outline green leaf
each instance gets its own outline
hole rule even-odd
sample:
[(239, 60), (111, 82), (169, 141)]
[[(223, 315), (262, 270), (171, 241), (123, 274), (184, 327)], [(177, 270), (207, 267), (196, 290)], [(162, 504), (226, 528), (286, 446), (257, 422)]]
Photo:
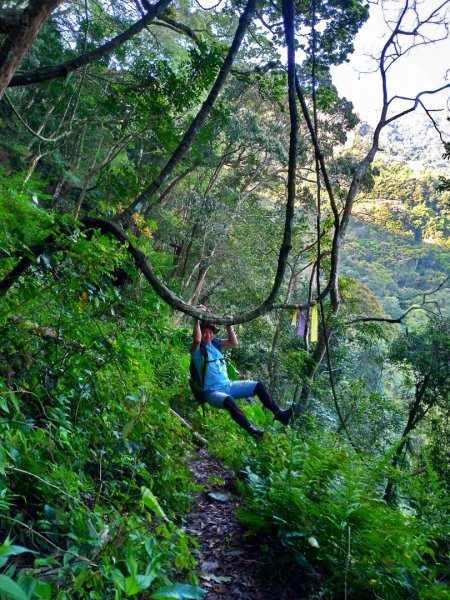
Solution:
[(126, 588), (125, 579), (124, 575), (117, 569), (113, 569), (111, 572), (112, 579), (116, 587), (120, 589), (121, 591), (125, 592)]
[(234, 363), (229, 359), (228, 358), (226, 364), (227, 368), (227, 372), (228, 378), (232, 381), (237, 381), (239, 378), (239, 372), (236, 367)]
[(145, 572), (145, 576), (150, 578), (152, 582), (157, 575), (162, 563), (164, 559), (164, 553), (159, 553), (152, 557), (151, 561), (148, 565)]
[(176, 584), (172, 585), (166, 586), (160, 588), (150, 596), (156, 600), (178, 600), (189, 599), (194, 600), (200, 598), (206, 594), (206, 590), (199, 587), (186, 584)]
[(166, 515), (160, 505), (158, 500), (155, 495), (151, 492), (152, 491), (143, 485), (141, 488), (143, 504), (157, 515), (164, 519), (164, 520), (168, 520)]
[(126, 578), (125, 579), (125, 591), (127, 595), (134, 595), (140, 591), (139, 584), (135, 576), (130, 576)]
[(124, 425), (122, 434), (124, 439), (127, 439), (133, 430), (135, 426), (135, 421), (133, 420), (131, 420)]
[(5, 450), (2, 445), (1, 447), (0, 445), (0, 474), (4, 476), (6, 472), (5, 467), (7, 466), (8, 462), (8, 457)]
[(154, 578), (154, 577), (143, 575), (136, 575), (136, 580), (139, 586), (139, 589), (142, 590), (147, 589), (151, 584)]
[(85, 570), (78, 574), (75, 580), (74, 587), (75, 590), (81, 589), (85, 582), (89, 577), (91, 573), (87, 570)]
[(0, 546), (0, 555), (9, 556), (17, 555), (25, 553), (31, 553), (36, 554), (36, 552), (29, 549), (21, 546), (4, 544), (4, 545)]
[(138, 569), (138, 565), (136, 560), (134, 556), (129, 556), (127, 559), (127, 564), (128, 572), (133, 576), (137, 575)]
[(28, 596), (22, 588), (15, 582), (9, 577), (5, 575), (0, 575), (0, 591), (4, 592), (16, 600), (29, 600)]
[(20, 409), (19, 402), (14, 392), (10, 392), (10, 399), (13, 405), (17, 412), (20, 412)]
[(35, 554), (37, 553), (21, 546), (11, 545), (10, 546), (9, 539), (6, 539), (4, 544), (0, 546), (0, 568), (4, 566), (8, 561), (8, 557), (17, 555), (25, 553), (31, 553)]
[(38, 596), (40, 599), (45, 600), (51, 600), (51, 595), (52, 587), (50, 583), (41, 582), (37, 580), (36, 581), (36, 586), (34, 592), (34, 594)]

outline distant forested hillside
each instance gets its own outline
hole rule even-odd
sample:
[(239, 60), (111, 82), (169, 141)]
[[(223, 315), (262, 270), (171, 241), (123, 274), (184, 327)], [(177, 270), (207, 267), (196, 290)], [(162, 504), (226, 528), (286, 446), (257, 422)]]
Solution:
[[(374, 176), (372, 189), (360, 195), (355, 212), (355, 218), (349, 229), (343, 248), (342, 273), (365, 284), (378, 298), (387, 314), (396, 319), (413, 304), (421, 302), (425, 293), (427, 301), (436, 302), (443, 314), (449, 316), (450, 300), (446, 280), (450, 274), (450, 193), (440, 189), (440, 175), (448, 174), (450, 166), (443, 156), (443, 144), (430, 119), (424, 115), (416, 115), (402, 121), (393, 123), (385, 131), (383, 148), (374, 166)], [(368, 136), (371, 128), (364, 124), (358, 127), (363, 141)], [(440, 118), (444, 127), (448, 124)], [(417, 314), (413, 317), (420, 320)]]
[[(410, 116), (399, 122), (394, 122), (387, 128), (384, 138), (389, 147), (388, 155), (409, 161), (411, 165), (419, 169), (422, 164), (424, 169), (434, 172), (448, 169), (448, 164), (443, 157), (443, 149), (442, 142), (432, 122), (428, 116), (422, 113), (417, 113), (414, 117)], [(443, 110), (433, 115), (440, 130), (447, 133), (446, 138), (448, 138), (449, 126), (446, 119), (448, 115)]]
[(370, 288), (379, 300), (387, 314), (396, 318), (403, 314), (411, 305), (421, 302), (423, 294), (434, 292), (428, 299), (437, 302), (443, 314), (450, 315), (450, 293), (445, 286), (435, 292), (450, 274), (450, 253), (448, 249), (435, 244), (422, 243), (417, 245), (405, 234), (392, 233), (380, 225), (368, 224), (356, 219), (348, 233), (343, 249), (342, 272), (345, 276), (358, 280)]
[[(433, 123), (426, 114), (418, 112), (407, 116), (403, 120), (393, 122), (386, 127), (381, 138), (381, 154), (388, 159), (393, 159), (401, 161), (407, 161), (411, 169), (416, 171), (440, 173), (448, 169), (448, 161), (444, 160), (442, 141)], [(432, 115), (439, 129), (444, 134), (444, 138), (448, 140), (450, 133), (450, 126), (447, 120), (447, 111), (440, 111)], [(371, 131), (371, 127), (363, 123), (360, 127), (361, 135), (366, 135)]]

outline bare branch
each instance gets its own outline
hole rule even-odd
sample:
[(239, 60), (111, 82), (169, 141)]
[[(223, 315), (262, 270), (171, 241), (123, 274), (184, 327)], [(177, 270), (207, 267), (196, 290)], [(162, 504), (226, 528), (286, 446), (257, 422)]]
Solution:
[(435, 302), (427, 301), (426, 298), (436, 293), (442, 289), (449, 280), (450, 276), (448, 276), (434, 289), (429, 292), (425, 292), (422, 296), (422, 303), (419, 305), (414, 305), (408, 308), (401, 316), (396, 318), (380, 317), (357, 317), (347, 322), (349, 323), (368, 322), (382, 322), (396, 324), (400, 324), (408, 315), (411, 311), (422, 310), (436, 316), (436, 313), (427, 308), (427, 304), (435, 304)]
[(54, 137), (45, 137), (41, 135), (30, 127), (22, 117), (19, 112), (14, 105), (9, 97), (5, 91), (4, 98), (5, 100), (21, 123), (27, 130), (30, 134), (38, 139), (43, 142), (50, 143), (48, 142), (54, 143), (58, 142), (67, 137), (71, 133), (71, 129), (61, 134)]
[(198, 0), (195, 0), (198, 5), (202, 10), (209, 11), (214, 9), (218, 7), (223, 1), (224, 0), (219, 0), (216, 4), (210, 7), (206, 7), (202, 6)]
[(385, 124), (386, 125), (412, 112), (420, 105), (426, 110), (420, 98), (425, 95), (434, 95), (446, 89), (450, 89), (450, 83), (449, 83), (433, 90), (425, 90), (421, 92), (414, 98), (399, 96), (398, 95), (394, 96), (387, 102), (387, 106), (390, 106), (393, 101), (398, 100), (408, 101), (414, 103), (411, 107), (386, 119)]
[(178, 22), (168, 17), (161, 15), (155, 23), (157, 25), (164, 27), (168, 27), (174, 31), (183, 33), (189, 37), (198, 45), (201, 41), (196, 32), (186, 25)]

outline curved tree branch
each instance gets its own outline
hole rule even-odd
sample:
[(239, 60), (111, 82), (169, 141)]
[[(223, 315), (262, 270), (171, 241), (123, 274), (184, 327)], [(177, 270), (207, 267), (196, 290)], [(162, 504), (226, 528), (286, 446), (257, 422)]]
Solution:
[[(0, 297), (4, 296), (10, 288), (26, 271), (30, 267), (33, 262), (31, 258), (27, 257), (23, 257), (17, 264), (4, 278), (0, 283)], [(38, 247), (36, 252), (35, 257), (39, 256), (44, 251), (44, 247)]]
[(142, 212), (146, 210), (145, 206), (154, 195), (167, 180), (175, 168), (184, 157), (191, 146), (197, 134), (208, 117), (217, 98), (225, 82), (244, 37), (256, 6), (256, 0), (248, 0), (246, 7), (240, 17), (238, 26), (234, 38), (227, 55), (219, 71), (218, 75), (214, 84), (202, 106), (178, 145), (167, 162), (151, 185), (137, 196), (133, 202), (118, 216), (118, 219), (126, 222), (130, 220), (131, 216), (134, 212)]
[(406, 317), (410, 312), (417, 310), (425, 310), (423, 306), (415, 306), (415, 305), (408, 308), (401, 316), (397, 318), (379, 317), (357, 317), (348, 321), (349, 324), (367, 322), (375, 322), (395, 324), (400, 324)]
[(34, 131), (23, 118), (5, 91), (4, 99), (20, 122), (31, 135), (35, 137), (39, 140), (43, 142), (50, 143), (56, 143), (67, 137), (71, 133), (70, 129), (67, 131), (54, 137), (46, 137), (42, 136), (39, 132)]
[[(136, 266), (143, 274), (157, 294), (171, 307), (193, 317), (200, 317), (218, 324), (236, 324), (250, 321), (264, 314), (273, 308), (270, 298), (278, 293), (278, 288), (273, 287), (269, 297), (254, 309), (242, 315), (233, 318), (225, 317), (225, 318), (200, 310), (177, 296), (157, 277), (144, 253), (133, 245), (128, 236), (117, 224), (103, 218), (85, 217), (79, 221), (85, 230), (94, 229), (99, 229), (103, 232), (113, 236), (121, 243), (125, 245), (128, 252), (133, 256)], [(33, 259), (27, 256), (22, 258), (14, 268), (0, 283), (0, 299), (12, 286), (26, 271), (33, 263)], [(45, 252), (50, 247), (54, 250), (58, 250), (57, 236), (52, 234), (46, 238), (42, 244), (31, 247), (29, 251), (32, 257), (36, 258)], [(66, 231), (67, 235), (71, 235), (72, 231)]]
[[(283, 13), (288, 51), (288, 84), (291, 125), (289, 156), (288, 188), (285, 224), (282, 244), (280, 249), (276, 274), (272, 288), (267, 298), (253, 310), (234, 318), (223, 318), (199, 310), (177, 296), (157, 277), (143, 252), (133, 246), (125, 232), (117, 225), (105, 219), (85, 217), (81, 222), (85, 228), (98, 228), (109, 233), (126, 246), (128, 251), (134, 257), (136, 265), (142, 272), (153, 288), (164, 301), (172, 307), (190, 316), (205, 318), (217, 324), (243, 323), (254, 319), (271, 310), (274, 301), (278, 293), (283, 280), (291, 243), (294, 216), (295, 178), (298, 121), (295, 94), (295, 53), (293, 0), (283, 0)], [(255, 6), (255, 0), (250, 0), (241, 18), (235, 39), (226, 60), (227, 66), (222, 68), (215, 86), (208, 96), (210, 103), (205, 112), (199, 119), (194, 120), (195, 126), (191, 125), (189, 138), (186, 142), (186, 134), (179, 147), (179, 152), (184, 154), (194, 138), (200, 122), (204, 121), (226, 77), (244, 34), (251, 14)], [(0, 284), (0, 296), (4, 294), (32, 263), (30, 258), (24, 257), (15, 268)], [(42, 245), (34, 248), (32, 254), (36, 257), (44, 251), (46, 246), (55, 242), (54, 236), (49, 236)], [(168, 176), (159, 176), (159, 187)], [(168, 164), (175, 161), (174, 154)]]
[(163, 27), (167, 27), (176, 32), (181, 33), (192, 39), (197, 45), (201, 43), (201, 40), (194, 30), (182, 23), (180, 23), (168, 17), (164, 16), (160, 16), (155, 24)]
[(414, 111), (418, 106), (422, 106), (426, 112), (428, 112), (421, 99), (425, 95), (433, 95), (437, 94), (442, 91), (450, 88), (450, 84), (446, 84), (442, 86), (433, 90), (425, 90), (419, 93), (416, 97), (412, 98), (411, 97), (395, 96), (392, 97), (388, 104), (390, 105), (394, 100), (399, 100), (412, 102), (412, 105), (408, 108), (386, 119), (385, 125), (386, 125)]
[(141, 31), (157, 17), (170, 4), (172, 0), (159, 0), (156, 4), (152, 5), (146, 15), (123, 32), (97, 48), (59, 65), (43, 67), (14, 75), (9, 83), (9, 87), (24, 86), (66, 76), (70, 73), (80, 68), (100, 59), (109, 54), (119, 46), (127, 41)]

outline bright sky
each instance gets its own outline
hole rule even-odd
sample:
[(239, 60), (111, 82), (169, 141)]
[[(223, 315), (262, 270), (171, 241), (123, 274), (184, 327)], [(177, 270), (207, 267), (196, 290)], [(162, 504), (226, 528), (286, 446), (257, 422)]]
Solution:
[[(381, 78), (378, 72), (366, 73), (374, 70), (375, 62), (368, 57), (369, 54), (378, 55), (383, 45), (383, 39), (389, 31), (383, 17), (382, 6), (372, 4), (369, 19), (360, 31), (355, 41), (355, 51), (348, 63), (332, 70), (333, 80), (341, 95), (352, 101), (358, 114), (366, 121), (374, 126), (381, 102)], [(389, 72), (389, 91), (392, 95), (415, 96), (419, 91), (435, 89), (450, 82), (450, 38), (443, 41), (413, 49), (409, 54), (398, 61)], [(450, 116), (450, 88), (436, 96), (425, 96), (428, 107), (445, 109), (440, 115)], [(418, 4), (421, 15), (428, 15), (442, 3), (438, 0), (422, 0)], [(393, 16), (393, 11), (386, 11), (387, 4), (397, 11), (404, 5), (403, 1), (396, 0), (385, 4), (385, 14)], [(436, 37), (438, 30), (437, 26), (429, 26), (426, 32), (429, 37)], [(450, 14), (447, 12), (446, 23), (450, 22)], [(446, 3), (450, 11), (450, 0)], [(439, 28), (439, 38), (443, 35)]]

